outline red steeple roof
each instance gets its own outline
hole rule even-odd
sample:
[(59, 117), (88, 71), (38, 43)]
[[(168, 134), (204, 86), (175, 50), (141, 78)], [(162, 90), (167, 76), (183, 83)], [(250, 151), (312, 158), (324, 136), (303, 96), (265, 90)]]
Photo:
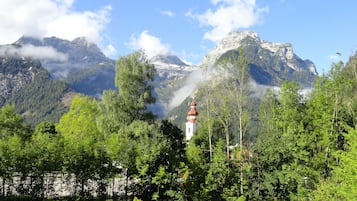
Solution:
[(198, 113), (196, 109), (196, 105), (197, 105), (195, 101), (193, 100), (190, 105), (191, 108), (190, 109), (188, 113), (187, 114), (187, 120), (190, 122), (196, 122), (196, 118), (198, 114)]

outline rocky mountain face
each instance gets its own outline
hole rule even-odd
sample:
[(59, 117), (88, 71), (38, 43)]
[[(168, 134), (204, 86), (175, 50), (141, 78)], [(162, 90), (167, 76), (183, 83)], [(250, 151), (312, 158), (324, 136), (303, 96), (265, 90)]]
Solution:
[[(48, 37), (41, 39), (30, 37), (22, 37), (13, 44), (20, 45), (25, 45), (30, 44), (37, 47), (43, 47), (45, 46), (52, 47), (58, 51), (63, 53), (67, 55), (68, 57), (67, 61), (63, 62), (68, 65), (73, 64), (84, 67), (90, 65), (94, 65), (98, 63), (105, 62), (110, 62), (111, 60), (104, 55), (97, 45), (88, 41), (83, 37), (79, 37), (71, 41), (62, 39), (55, 37)], [(57, 61), (49, 59), (44, 59), (40, 61), (43, 63), (43, 66), (56, 64), (61, 63)]]
[(23, 57), (6, 56), (2, 55), (4, 56), (0, 56), (0, 105), (3, 105), (7, 100), (11, 98), (13, 94), (19, 91), (29, 84), (34, 80), (36, 74), (37, 74), (43, 69), (39, 60), (32, 59)]
[(151, 58), (150, 58), (149, 62), (156, 65), (167, 65), (176, 66), (180, 66), (184, 67), (189, 65), (185, 63), (175, 55), (169, 55), (171, 54), (166, 55), (160, 54), (162, 55), (157, 55)]
[(86, 94), (92, 96), (100, 96), (105, 89), (115, 89), (114, 83), (115, 71), (115, 62), (104, 55), (97, 45), (88, 41), (82, 37), (77, 38), (71, 41), (53, 37), (38, 39), (30, 37), (23, 37), (14, 43), (22, 46), (31, 45), (37, 47), (48, 47), (52, 48), (58, 52), (67, 56), (67, 60), (47, 59), (49, 58), (40, 59), (44, 68), (46, 68), (55, 79), (61, 79), (67, 83), (77, 92)]
[(221, 60), (230, 55), (238, 55), (238, 48), (242, 48), (245, 55), (249, 62), (249, 68), (251, 77), (259, 84), (271, 86), (279, 86), (284, 81), (295, 81), (305, 87), (311, 87), (314, 81), (314, 78), (317, 73), (316, 68), (312, 61), (308, 60), (304, 60), (297, 56), (293, 51), (292, 45), (288, 43), (278, 43), (268, 42), (261, 39), (256, 32), (250, 31), (245, 31), (241, 32), (231, 32), (211, 51), (207, 55), (201, 65), (214, 66), (217, 61)]
[(73, 97), (71, 90), (66, 83), (59, 80), (53, 80), (47, 70), (43, 68), (39, 60), (15, 54), (3, 53), (21, 47), (17, 45), (5, 45), (0, 47), (0, 107), (6, 104), (15, 104), (15, 111), (24, 116), (25, 122), (35, 125), (41, 121), (58, 121), (60, 116), (67, 111), (68, 104), (63, 102), (64, 99), (69, 100)]

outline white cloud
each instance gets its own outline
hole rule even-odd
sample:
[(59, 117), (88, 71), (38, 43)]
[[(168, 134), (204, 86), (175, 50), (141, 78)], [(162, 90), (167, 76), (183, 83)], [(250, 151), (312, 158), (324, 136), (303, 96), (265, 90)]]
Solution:
[(71, 40), (79, 36), (83, 36), (92, 42), (99, 44), (102, 42), (101, 32), (110, 21), (109, 15), (111, 11), (111, 7), (109, 6), (104, 7), (96, 11), (85, 11), (81, 12), (75, 11), (72, 7), (74, 0), (5, 0), (1, 0), (0, 5), (0, 31), (1, 35), (0, 40), (0, 44), (8, 44), (14, 42), (23, 35), (41, 37), (55, 36), (61, 38)]
[(167, 10), (164, 10), (160, 11), (161, 14), (169, 17), (173, 17), (176, 15), (171, 11)]
[(268, 12), (268, 7), (258, 8), (256, 4), (255, 0), (211, 0), (211, 2), (216, 8), (215, 10), (209, 9), (202, 14), (198, 14), (188, 13), (187, 16), (194, 17), (192, 18), (197, 19), (202, 26), (208, 26), (212, 28), (212, 29), (204, 34), (204, 38), (212, 41), (217, 42), (221, 40), (225, 35), (231, 31), (237, 30), (241, 28), (248, 28), (258, 23), (260, 20), (263, 13)]
[(57, 51), (54, 48), (50, 47), (39, 47), (31, 45), (25, 45), (20, 47), (11, 45), (5, 45), (7, 46), (2, 46), (0, 49), (0, 56), (18, 56), (29, 57), (39, 59), (50, 59), (58, 61), (65, 61), (69, 58), (67, 55)]
[(117, 51), (112, 44), (111, 44), (107, 45), (107, 46), (103, 48), (103, 53), (107, 56), (111, 58), (112, 57), (116, 55), (117, 53)]
[(165, 44), (162, 43), (159, 38), (149, 34), (148, 31), (144, 31), (138, 36), (132, 35), (130, 41), (129, 45), (131, 49), (136, 50), (143, 50), (149, 59), (153, 57), (154, 56), (161, 54), (170, 54), (170, 50), (169, 45)]
[(197, 70), (192, 72), (186, 79), (184, 86), (181, 87), (181, 88), (174, 92), (173, 96), (170, 101), (167, 108), (167, 111), (169, 111), (178, 106), (189, 96), (192, 95), (196, 91), (197, 87), (204, 79), (203, 71), (199, 69)]

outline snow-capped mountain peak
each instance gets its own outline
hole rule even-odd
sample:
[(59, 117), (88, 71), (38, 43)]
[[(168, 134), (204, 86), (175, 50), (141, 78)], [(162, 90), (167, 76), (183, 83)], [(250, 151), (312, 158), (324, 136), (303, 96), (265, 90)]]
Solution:
[(238, 31), (233, 31), (229, 33), (217, 44), (217, 46), (206, 55), (202, 63), (203, 65), (207, 65), (209, 66), (214, 65), (214, 64), (219, 57), (228, 51), (235, 49), (242, 46), (243, 42), (243, 40), (249, 37), (258, 43), (260, 43), (261, 42), (259, 37), (257, 33), (253, 31), (244, 31), (236, 32)]
[(167, 65), (184, 66), (189, 66), (180, 59), (177, 56), (173, 55), (165, 55), (161, 54), (153, 57), (148, 61), (153, 64), (163, 65)]

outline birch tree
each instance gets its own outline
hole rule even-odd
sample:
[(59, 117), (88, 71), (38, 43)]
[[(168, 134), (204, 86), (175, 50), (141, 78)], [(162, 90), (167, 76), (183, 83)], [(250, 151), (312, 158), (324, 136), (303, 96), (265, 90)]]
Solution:
[(228, 52), (226, 56), (221, 60), (216, 63), (223, 66), (227, 73), (226, 76), (229, 81), (230, 85), (228, 92), (230, 92), (232, 97), (234, 98), (236, 107), (232, 111), (237, 121), (239, 135), (240, 157), (240, 194), (243, 195), (244, 191), (244, 185), (243, 162), (243, 154), (244, 150), (243, 139), (247, 131), (248, 127), (249, 119), (248, 102), (249, 88), (248, 83), (250, 78), (249, 76), (248, 61), (244, 54), (243, 50), (240, 48), (237, 50)]

